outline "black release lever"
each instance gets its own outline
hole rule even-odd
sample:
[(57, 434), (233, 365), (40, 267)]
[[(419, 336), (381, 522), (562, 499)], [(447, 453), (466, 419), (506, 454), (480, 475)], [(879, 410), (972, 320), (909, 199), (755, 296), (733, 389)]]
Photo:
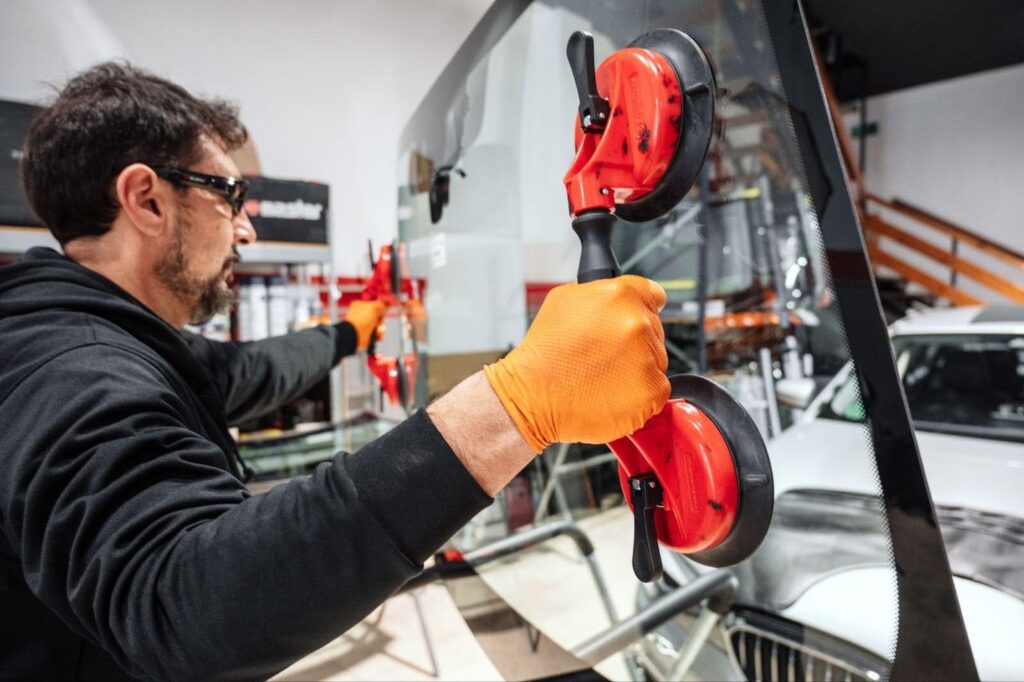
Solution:
[(651, 582), (661, 577), (663, 569), (657, 541), (654, 516), (654, 509), (663, 503), (663, 493), (661, 485), (653, 471), (629, 478), (630, 492), (634, 518), (633, 570), (640, 582)]
[(597, 133), (604, 130), (610, 113), (609, 101), (600, 96), (597, 91), (594, 58), (593, 38), (588, 32), (576, 31), (570, 37), (567, 46), (567, 56), (574, 79), (579, 98), (579, 112), (582, 130), (587, 133)]
[[(620, 276), (620, 269), (611, 246), (611, 234), (617, 219), (608, 209), (600, 208), (582, 212), (573, 219), (573, 227), (580, 239), (582, 248), (577, 282), (583, 283)], [(609, 102), (597, 94), (594, 64), (593, 39), (589, 33), (577, 31), (570, 36), (567, 46), (567, 55), (580, 100), (579, 111), (582, 130), (587, 133), (599, 133), (604, 130), (610, 111)]]

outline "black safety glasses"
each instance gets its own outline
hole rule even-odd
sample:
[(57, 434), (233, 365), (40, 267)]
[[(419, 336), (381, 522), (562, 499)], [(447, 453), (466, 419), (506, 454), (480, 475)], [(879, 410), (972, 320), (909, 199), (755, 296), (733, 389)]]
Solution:
[(231, 177), (210, 175), (185, 169), (170, 167), (153, 167), (154, 172), (159, 176), (180, 187), (195, 187), (207, 189), (222, 195), (228, 202), (232, 210), (232, 214), (237, 216), (242, 210), (249, 183), (245, 180)]

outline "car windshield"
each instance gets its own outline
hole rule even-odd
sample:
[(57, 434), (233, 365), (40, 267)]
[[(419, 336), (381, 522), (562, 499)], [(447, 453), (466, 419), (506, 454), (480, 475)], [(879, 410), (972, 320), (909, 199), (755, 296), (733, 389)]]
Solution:
[[(1024, 443), (1024, 337), (1016, 335), (974, 334), (898, 336), (893, 339), (893, 346), (912, 419), (918, 430)], [(847, 369), (837, 380), (834, 392), (823, 396), (819, 417), (857, 422), (864, 420), (864, 412), (855, 383)]]
[(896, 337), (893, 343), (912, 419), (918, 429), (1024, 442), (1024, 335), (936, 335)]
[[(718, 121), (707, 160), (692, 191), (662, 216), (644, 223), (619, 222), (612, 241), (623, 272), (650, 277), (667, 291), (668, 303), (662, 312), (670, 374), (698, 373), (714, 380), (746, 408), (769, 445), (776, 500), (791, 491), (840, 487), (869, 501), (860, 512), (873, 520), (876, 535), (862, 534), (851, 551), (871, 567), (871, 580), (857, 588), (858, 627), (829, 622), (835, 609), (808, 605), (815, 626), (872, 652), (887, 663), (870, 675), (887, 676), (900, 626), (913, 620), (901, 605), (876, 452), (870, 429), (850, 428), (839, 446), (818, 455), (783, 431), (794, 411), (771, 400), (775, 381), (794, 377), (826, 381), (841, 368), (856, 365), (855, 375), (877, 377), (880, 365), (863, 361), (864, 329), (880, 349), (887, 340), (882, 320), (858, 320), (851, 331), (849, 309), (877, 314), (877, 304), (853, 300), (874, 293), (869, 280), (855, 281), (867, 262), (823, 103), (798, 5), (752, 1), (668, 0), (622, 3), (585, 0), (540, 0), (530, 3), (496, 3), (420, 104), (400, 138), (396, 168), (398, 234), (406, 255), (402, 274), (423, 283), (425, 315), (415, 387), (416, 405), (427, 404), (519, 343), (549, 290), (576, 278), (581, 246), (570, 225), (563, 175), (572, 163), (579, 98), (566, 58), (567, 39), (578, 29), (592, 33), (597, 64), (647, 31), (669, 27), (685, 30), (703, 49), (715, 73)], [(491, 659), (508, 678), (544, 677), (559, 672), (558, 667), (523, 668), (545, 650), (540, 635), (594, 664), (592, 642), (643, 607), (644, 590), (631, 569), (635, 520), (624, 499), (617, 460), (604, 444), (554, 443), (453, 539), (487, 588), (468, 589), (456, 600), (485, 650), (503, 622), (514, 640), (531, 645), (518, 659), (495, 648)], [(818, 527), (843, 524), (849, 511), (829, 498), (817, 501), (815, 516), (778, 517), (749, 566), (765, 565), (757, 555), (803, 534), (803, 546), (819, 537)], [(766, 584), (790, 570), (815, 571), (820, 555), (787, 553), (794, 565), (774, 564), (771, 575), (747, 570), (736, 605), (766, 613), (781, 627), (783, 605), (770, 599)], [(618, 653), (601, 661), (596, 670), (613, 679), (636, 678), (631, 659)], [(906, 416), (883, 405), (869, 415), (889, 433), (910, 431)], [(864, 419), (856, 383), (838, 397), (846, 420)], [(545, 528), (562, 536), (512, 552), (522, 538), (547, 538)], [(493, 605), (499, 600), (516, 612), (505, 622)], [(710, 570), (692, 561), (694, 584)], [(843, 266), (834, 280), (825, 261)], [(881, 367), (894, 387), (895, 371)], [(722, 627), (737, 628), (737, 620), (727, 618)]]

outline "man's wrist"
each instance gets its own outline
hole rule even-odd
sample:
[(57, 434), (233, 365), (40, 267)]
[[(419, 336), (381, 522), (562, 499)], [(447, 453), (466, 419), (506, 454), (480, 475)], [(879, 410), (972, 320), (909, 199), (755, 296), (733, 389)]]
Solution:
[(484, 491), (493, 496), (499, 491), (533, 459), (535, 452), (527, 442), (493, 390), (482, 372), (478, 372), (461, 383), (440, 399), (427, 408), (428, 415), (449, 446)]
[(516, 425), (523, 438), (535, 454), (543, 451), (547, 443), (538, 433), (531, 421), (515, 402), (509, 391), (504, 388), (506, 383), (515, 385), (515, 377), (507, 365), (508, 357), (490, 365), (485, 366), (483, 373), (494, 393), (510, 418)]

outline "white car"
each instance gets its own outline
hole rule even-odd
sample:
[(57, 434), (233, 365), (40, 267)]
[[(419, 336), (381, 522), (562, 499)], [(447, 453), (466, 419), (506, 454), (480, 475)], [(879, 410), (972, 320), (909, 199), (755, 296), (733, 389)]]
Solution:
[[(796, 423), (768, 444), (775, 475), (776, 512), (771, 533), (753, 559), (735, 568), (740, 584), (732, 611), (722, 619), (723, 628), (704, 647), (689, 673), (702, 679), (879, 679), (885, 675), (897, 631), (897, 588), (888, 554), (886, 521), (878, 494), (873, 458), (865, 456), (864, 412), (850, 363), (823, 388)], [(980, 676), (988, 681), (1024, 679), (1024, 421), (1024, 306), (988, 306), (928, 311), (899, 321), (890, 328), (893, 346), (967, 632)], [(665, 678), (692, 625), (692, 617), (683, 617), (649, 635), (639, 659), (653, 678)], [(662, 550), (669, 585), (685, 583), (704, 568)], [(642, 590), (638, 601), (645, 604), (653, 595)]]

